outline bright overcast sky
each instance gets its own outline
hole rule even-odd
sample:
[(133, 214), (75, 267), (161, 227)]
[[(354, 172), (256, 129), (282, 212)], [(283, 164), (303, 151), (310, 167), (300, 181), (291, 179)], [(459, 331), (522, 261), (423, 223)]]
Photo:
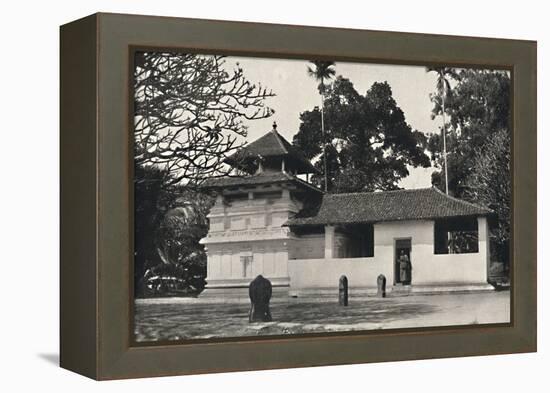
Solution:
[[(292, 143), (292, 138), (298, 131), (300, 122), (299, 114), (321, 104), (317, 88), (318, 83), (312, 78), (308, 76), (306, 71), (308, 62), (303, 60), (286, 60), (243, 57), (229, 57), (226, 66), (233, 67), (237, 61), (242, 66), (246, 78), (253, 83), (258, 83), (272, 90), (277, 96), (267, 100), (267, 105), (276, 111), (271, 118), (249, 122), (248, 142), (252, 141), (260, 137), (272, 128), (273, 121), (277, 122), (279, 132)], [(405, 114), (406, 120), (413, 128), (425, 133), (437, 132), (442, 119), (431, 120), (430, 116), (432, 105), (428, 95), (435, 90), (435, 73), (427, 73), (424, 66), (407, 66), (336, 62), (336, 74), (350, 79), (360, 94), (365, 94), (374, 82), (387, 81), (392, 89), (394, 99)], [(411, 170), (409, 176), (400, 183), (400, 187), (409, 188), (429, 187), (431, 183), (431, 173), (433, 169), (416, 168)]]

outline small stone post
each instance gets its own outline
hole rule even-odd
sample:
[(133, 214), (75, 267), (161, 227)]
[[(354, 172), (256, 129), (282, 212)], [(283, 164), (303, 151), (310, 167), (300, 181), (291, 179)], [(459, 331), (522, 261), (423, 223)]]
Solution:
[(342, 306), (348, 306), (348, 280), (346, 276), (342, 275), (339, 280), (339, 305)]
[(264, 322), (272, 321), (272, 318), (269, 305), (270, 299), (272, 295), (272, 285), (270, 281), (259, 274), (249, 285), (249, 295), (251, 302), (251, 306), (249, 314), (249, 321), (250, 323), (259, 321)]
[(384, 298), (386, 297), (386, 277), (382, 274), (380, 274), (377, 278), (377, 297)]

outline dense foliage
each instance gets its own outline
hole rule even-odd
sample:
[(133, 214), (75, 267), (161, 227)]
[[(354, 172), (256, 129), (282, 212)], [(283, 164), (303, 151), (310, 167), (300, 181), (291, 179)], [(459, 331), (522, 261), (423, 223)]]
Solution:
[[(424, 153), (425, 135), (414, 129), (406, 122), (405, 116), (392, 96), (391, 88), (387, 82), (373, 84), (364, 96), (358, 93), (349, 79), (338, 76), (334, 82), (326, 87), (324, 94), (324, 110), (327, 172), (328, 176), (328, 188), (331, 193), (398, 189), (398, 181), (409, 174), (407, 165), (429, 167), (429, 157)], [(321, 113), (317, 107), (300, 115), (301, 122), (299, 131), (292, 142), (303, 151), (309, 159), (317, 160), (315, 164), (323, 173), (322, 164), (325, 158), (323, 152), (323, 137), (321, 131)], [(323, 176), (313, 176), (313, 182), (323, 186)]]
[(482, 148), (475, 150), (472, 174), (468, 179), (466, 184), (465, 199), (487, 206), (497, 214), (491, 229), (493, 238), (492, 259), (503, 263), (507, 265), (509, 261), (511, 205), (511, 167), (510, 132), (506, 129), (501, 129), (492, 135)]
[[(448, 91), (445, 106), (447, 122), (447, 144), (449, 176), (449, 192), (453, 195), (460, 197), (465, 195), (467, 179), (471, 176), (474, 166), (476, 153), (496, 133), (502, 130), (509, 130), (510, 112), (510, 80), (507, 73), (498, 71), (465, 69), (455, 74), (453, 87)], [(442, 142), (440, 134), (434, 134), (429, 139), (428, 148), (435, 163), (439, 164), (441, 160)], [(431, 97), (434, 104), (432, 115), (434, 117), (442, 114), (441, 98), (439, 94), (435, 94)], [(442, 189), (442, 172), (438, 170), (432, 174), (432, 183)]]
[[(208, 226), (206, 215), (212, 204), (210, 197), (188, 188), (172, 184), (173, 180), (168, 172), (151, 166), (136, 166), (134, 182), (134, 216), (135, 238), (134, 269), (134, 286), (136, 296), (158, 293), (171, 289), (176, 289), (183, 293), (197, 293), (203, 288), (206, 275), (206, 257), (203, 246), (198, 241), (207, 234)], [(178, 283), (174, 288), (162, 288), (162, 286), (169, 286)], [(157, 279), (156, 283), (151, 281)]]

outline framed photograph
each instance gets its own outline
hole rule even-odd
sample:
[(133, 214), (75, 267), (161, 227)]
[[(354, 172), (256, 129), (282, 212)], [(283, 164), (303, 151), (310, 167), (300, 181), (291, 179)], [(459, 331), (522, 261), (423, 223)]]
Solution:
[(526, 352), (536, 351), (536, 42), (524, 41), (111, 14), (96, 14), (61, 26), (61, 366), (96, 379), (109, 379)]

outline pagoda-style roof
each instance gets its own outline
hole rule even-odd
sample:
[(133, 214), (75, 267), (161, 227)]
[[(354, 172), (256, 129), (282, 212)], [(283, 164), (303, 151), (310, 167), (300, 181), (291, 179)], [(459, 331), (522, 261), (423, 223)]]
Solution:
[(297, 177), (285, 172), (263, 172), (255, 175), (245, 176), (231, 176), (207, 179), (200, 187), (206, 190), (228, 189), (241, 187), (246, 188), (263, 185), (268, 185), (288, 183), (294, 185), (300, 189), (322, 193), (320, 189), (309, 183), (300, 179)]
[(258, 139), (243, 147), (234, 154), (224, 160), (231, 165), (247, 172), (252, 173), (256, 170), (260, 162), (267, 166), (278, 167), (280, 168), (281, 162), (284, 158), (286, 170), (289, 172), (294, 172), (298, 174), (315, 173), (319, 172), (304, 155), (301, 151), (293, 146), (282, 136), (278, 133), (276, 123), (274, 123), (273, 129)]
[(419, 220), (433, 220), (437, 219), (479, 216), (485, 216), (493, 214), (492, 210), (447, 195), (433, 187), (422, 189), (401, 190), (382, 192), (348, 193), (340, 194), (325, 194), (320, 205), (316, 208), (288, 220), (286, 226), (328, 225), (333, 224), (349, 224), (372, 223), (390, 221)]

